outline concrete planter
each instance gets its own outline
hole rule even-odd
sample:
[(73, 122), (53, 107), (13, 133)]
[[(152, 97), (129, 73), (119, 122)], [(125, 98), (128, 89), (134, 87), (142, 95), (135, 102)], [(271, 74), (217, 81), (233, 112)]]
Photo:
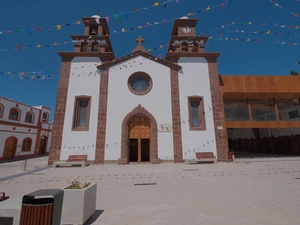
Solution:
[(91, 216), (95, 211), (96, 209), (96, 203), (97, 185), (98, 184), (94, 183), (83, 189), (67, 189), (63, 188), (64, 192), (64, 196), (63, 203), (61, 219), (61, 225), (68, 224), (72, 224), (81, 225), (85, 223)]

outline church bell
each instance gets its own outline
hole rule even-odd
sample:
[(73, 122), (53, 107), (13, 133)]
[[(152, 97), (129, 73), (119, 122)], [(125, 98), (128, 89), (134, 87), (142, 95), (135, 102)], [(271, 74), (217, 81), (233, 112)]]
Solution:
[(92, 29), (91, 35), (96, 35), (97, 34), (95, 29)]

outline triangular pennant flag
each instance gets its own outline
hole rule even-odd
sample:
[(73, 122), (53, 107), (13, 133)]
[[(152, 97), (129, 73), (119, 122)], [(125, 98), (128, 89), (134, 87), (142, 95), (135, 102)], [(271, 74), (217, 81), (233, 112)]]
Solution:
[(81, 22), (79, 20), (75, 23), (77, 24), (81, 24)]
[(18, 45), (16, 45), (18, 49), (19, 49), (23, 48), (21, 46), (17, 44)]
[(117, 15), (119, 14), (115, 15), (116, 20), (119, 21), (119, 15)]
[(127, 31), (123, 28), (122, 27), (122, 32), (126, 32)]
[(105, 17), (106, 21), (109, 22), (109, 17)]
[(145, 23), (149, 26), (150, 26), (152, 25), (148, 22)]
[(138, 26), (138, 28), (143, 28), (143, 26)]
[(41, 46), (41, 45), (37, 43), (36, 46), (38, 48), (42, 47)]
[(59, 31), (61, 29), (61, 25), (58, 25), (56, 26)]
[(165, 8), (167, 6), (167, 2), (164, 2), (163, 5)]
[(161, 46), (160, 44), (160, 48), (163, 48), (162, 44)]
[(269, 31), (265, 34), (270, 34), (270, 30), (267, 30)]
[(41, 30), (41, 28), (36, 28), (36, 32), (37, 31)]
[(206, 10), (210, 10), (210, 4), (206, 9)]
[(157, 1), (155, 4), (154, 2), (154, 6), (159, 6), (159, 3)]
[(29, 28), (28, 32), (30, 35), (32, 33), (30, 29)]

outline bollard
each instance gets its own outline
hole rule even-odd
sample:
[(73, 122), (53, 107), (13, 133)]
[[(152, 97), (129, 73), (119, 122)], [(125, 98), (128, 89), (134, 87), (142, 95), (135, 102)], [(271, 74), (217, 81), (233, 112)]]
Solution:
[(27, 161), (27, 159), (25, 159), (24, 161), (23, 159), (22, 167), (21, 171), (26, 171)]

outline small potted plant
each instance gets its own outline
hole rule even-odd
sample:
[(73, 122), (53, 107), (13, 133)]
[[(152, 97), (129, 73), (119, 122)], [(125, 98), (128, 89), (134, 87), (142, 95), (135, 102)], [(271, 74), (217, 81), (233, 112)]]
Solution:
[(95, 212), (96, 208), (96, 204), (97, 184), (88, 182), (84, 183), (80, 182), (78, 178), (77, 178), (69, 185), (63, 188), (64, 192), (64, 197), (62, 211), (62, 215), (61, 224), (84, 224), (91, 216)]

